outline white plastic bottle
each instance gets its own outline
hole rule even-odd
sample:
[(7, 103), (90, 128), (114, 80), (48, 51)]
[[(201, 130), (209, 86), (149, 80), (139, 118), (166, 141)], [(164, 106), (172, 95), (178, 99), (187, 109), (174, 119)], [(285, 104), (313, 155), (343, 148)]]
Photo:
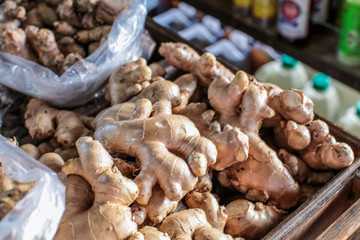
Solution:
[(261, 67), (256, 71), (254, 75), (257, 80), (264, 82), (269, 82), (275, 84), (285, 90), (292, 88), (301, 89), (308, 80), (307, 72), (302, 64), (295, 59), (287, 55), (283, 54), (281, 57), (281, 62), (277, 61), (273, 61), (266, 64)]
[(360, 100), (358, 100), (355, 105), (346, 110), (345, 114), (340, 118), (338, 122), (340, 126), (344, 127), (346, 129), (350, 132), (360, 137)]
[(327, 75), (323, 73), (319, 73), (313, 76), (312, 82), (306, 83), (303, 89), (304, 94), (312, 100), (314, 104), (314, 111), (320, 115), (332, 121), (336, 120), (339, 107), (340, 107), (339, 98), (336, 88), (331, 84), (331, 78)]

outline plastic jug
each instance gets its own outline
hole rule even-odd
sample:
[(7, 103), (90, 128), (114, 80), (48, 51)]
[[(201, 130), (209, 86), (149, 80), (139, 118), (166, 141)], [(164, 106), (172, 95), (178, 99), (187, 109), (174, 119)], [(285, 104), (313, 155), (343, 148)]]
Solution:
[(285, 90), (292, 88), (301, 89), (308, 80), (308, 77), (304, 66), (295, 59), (287, 55), (283, 54), (281, 57), (281, 62), (277, 61), (273, 61), (266, 64), (262, 66), (256, 71), (254, 75), (257, 80), (265, 82), (269, 82), (275, 84)]
[(340, 107), (339, 98), (336, 88), (331, 84), (331, 78), (327, 75), (323, 73), (319, 73), (313, 76), (312, 82), (306, 83), (303, 89), (304, 94), (312, 100), (314, 104), (314, 111), (324, 117), (332, 121), (336, 120), (339, 107)]
[(358, 100), (355, 105), (347, 109), (344, 115), (340, 118), (338, 122), (340, 126), (344, 127), (346, 129), (350, 132), (360, 137), (360, 100)]

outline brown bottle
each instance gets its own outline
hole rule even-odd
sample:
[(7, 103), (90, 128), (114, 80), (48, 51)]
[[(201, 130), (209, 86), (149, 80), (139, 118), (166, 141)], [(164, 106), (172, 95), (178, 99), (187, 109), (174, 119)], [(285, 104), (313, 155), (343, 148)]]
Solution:
[(310, 33), (310, 24), (311, 4), (311, 0), (279, 0), (279, 6), (277, 26), (277, 31), (279, 36), (289, 42), (296, 45), (301, 46), (307, 44), (309, 39)]

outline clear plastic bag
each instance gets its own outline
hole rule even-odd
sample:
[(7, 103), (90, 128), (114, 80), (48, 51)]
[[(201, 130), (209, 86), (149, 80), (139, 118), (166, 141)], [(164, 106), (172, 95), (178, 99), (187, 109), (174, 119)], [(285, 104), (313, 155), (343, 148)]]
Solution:
[(49, 69), (38, 64), (14, 55), (0, 52), (0, 83), (1, 83), (13, 89), (31, 96), (42, 99), (56, 106), (63, 107), (70, 107), (82, 105), (90, 99), (96, 91), (100, 88), (112, 71), (127, 61), (134, 60), (138, 58), (142, 53), (141, 44), (142, 35), (147, 11), (145, 4), (146, 0), (131, 0), (128, 9), (119, 14), (112, 27), (108, 40), (102, 44), (99, 48), (85, 59), (76, 63), (69, 68), (63, 75), (59, 76)]
[(4, 171), (11, 179), (24, 183), (36, 181), (37, 185), (31, 189), (17, 205), (0, 221), (0, 239), (53, 239), (59, 225), (63, 213), (65, 209), (65, 187), (58, 178), (55, 172), (54, 172), (41, 163), (31, 157), (0, 134), (0, 162), (2, 163)]

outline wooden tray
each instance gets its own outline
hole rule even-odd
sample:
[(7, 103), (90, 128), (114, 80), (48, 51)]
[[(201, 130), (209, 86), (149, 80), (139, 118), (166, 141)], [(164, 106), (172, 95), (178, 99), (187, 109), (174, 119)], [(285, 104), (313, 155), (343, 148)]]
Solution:
[[(353, 148), (356, 158), (353, 164), (349, 167), (339, 172), (335, 177), (273, 229), (273, 230), (264, 237), (264, 239), (315, 239), (319, 236), (319, 239), (360, 239), (360, 230), (358, 231), (360, 223), (360, 173), (356, 173), (360, 166), (360, 139), (341, 128), (337, 126), (333, 123), (318, 116), (315, 116), (327, 122), (331, 132), (338, 141), (343, 141), (347, 143)], [(182, 38), (174, 32), (155, 23), (153, 19), (148, 17), (146, 23), (146, 28), (157, 44), (156, 51), (151, 60), (157, 61), (163, 58), (156, 52), (161, 42), (171, 41), (176, 42), (184, 42), (193, 48), (201, 54), (205, 50)], [(235, 73), (239, 69), (220, 59), (219, 61)]]

